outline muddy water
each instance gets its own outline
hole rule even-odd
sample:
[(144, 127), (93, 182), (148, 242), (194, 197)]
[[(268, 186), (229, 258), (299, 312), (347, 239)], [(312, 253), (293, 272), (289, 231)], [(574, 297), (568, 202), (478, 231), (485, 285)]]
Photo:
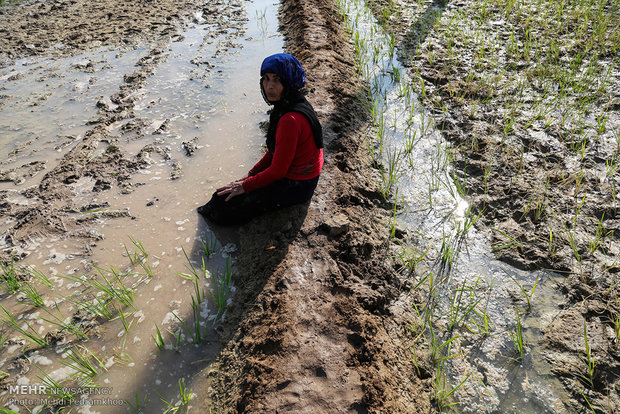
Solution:
[[(109, 127), (124, 152), (136, 154), (149, 144), (157, 149), (150, 153), (149, 166), (138, 173), (133, 191), (126, 195), (115, 189), (93, 194), (94, 179), (83, 178), (71, 185), (78, 199), (88, 200), (94, 205), (109, 203), (109, 209), (128, 213), (113, 219), (101, 217), (92, 231), (103, 237), (85, 257), (82, 246), (64, 240), (43, 238), (31, 241), (31, 254), (24, 262), (47, 274), (55, 288), (39, 288), (49, 306), (59, 303), (58, 311), (65, 316), (76, 309), (69, 296), (89, 293), (85, 285), (66, 278), (95, 274), (94, 265), (108, 271), (111, 266), (130, 273), (123, 281), (136, 289), (134, 308), (125, 309), (127, 329), (120, 317), (98, 326), (82, 345), (104, 363), (92, 381), (102, 387), (100, 395), (84, 393), (79, 412), (119, 412), (118, 402), (130, 411), (125, 399), (149, 412), (159, 412), (167, 406), (163, 400), (176, 404), (180, 397), (179, 380), (187, 378), (187, 392), (198, 383), (189, 383), (189, 377), (210, 364), (217, 349), (214, 305), (210, 298), (211, 274), (222, 273), (236, 249), (234, 233), (210, 230), (194, 209), (206, 201), (215, 188), (243, 175), (261, 155), (264, 138), (258, 123), (265, 121), (267, 108), (258, 89), (258, 70), (265, 55), (282, 51), (282, 39), (277, 32), (276, 4), (269, 0), (257, 0), (246, 4), (246, 18), (240, 18), (240, 26), (215, 34), (197, 13), (178, 39), (165, 48), (166, 58), (136, 94), (134, 118)], [(62, 60), (24, 60), (0, 70), (5, 98), (0, 124), (0, 153), (9, 155), (0, 166), (6, 178), (0, 182), (0, 189), (13, 193), (15, 201), (28, 202), (18, 191), (36, 183), (45, 170), (52, 169), (89, 128), (88, 121), (96, 118), (98, 101), (108, 102), (122, 76), (133, 72), (135, 63), (147, 54), (150, 44), (131, 51), (101, 50)], [(19, 384), (39, 384), (46, 375), (58, 381), (68, 378), (74, 371), (59, 362), (67, 359), (68, 344), (60, 342), (55, 348), (38, 351), (31, 357), (32, 367), (17, 380)], [(206, 299), (200, 308), (203, 345), (193, 345), (191, 298), (195, 286), (178, 273), (189, 273), (192, 265), (202, 274), (203, 253), (201, 242), (217, 240), (216, 251), (205, 262), (207, 276), (199, 280)], [(55, 326), (42, 320), (44, 312), (30, 312), (25, 318), (43, 335)], [(143, 244), (152, 276), (126, 256), (141, 252), (133, 241)], [(14, 315), (29, 309), (11, 297), (1, 302)], [(16, 342), (3, 353), (5, 361), (18, 356), (23, 344)], [(190, 404), (201, 412), (208, 410), (202, 397), (194, 396)], [(167, 343), (162, 351), (155, 346), (156, 325)], [(141, 128), (127, 133), (132, 122)], [(4, 402), (15, 395), (2, 394)], [(93, 400), (108, 397), (107, 404)], [(41, 165), (40, 171), (33, 171), (33, 166)], [(179, 317), (189, 328), (182, 327)]]
[(133, 71), (133, 65), (145, 52), (144, 48), (124, 52), (103, 50), (67, 58), (47, 59), (20, 59), (13, 64), (0, 69), (0, 80), (2, 99), (0, 126), (0, 152), (3, 156), (0, 164), (2, 171), (15, 171), (0, 181), (0, 189), (14, 189), (16, 185), (27, 186), (36, 183), (35, 171), (29, 174), (32, 163), (40, 163), (50, 169), (90, 127), (86, 124), (95, 118), (97, 113), (96, 102), (100, 96), (109, 96), (118, 89), (118, 80)]
[[(420, 327), (430, 341), (436, 341), (436, 396), (440, 405), (458, 401), (451, 409), (458, 412), (568, 412), (562, 402), (567, 399), (559, 381), (551, 375), (550, 368), (539, 353), (539, 333), (551, 323), (558, 310), (556, 305), (559, 301), (553, 274), (524, 272), (494, 260), (487, 237), (476, 230), (474, 217), (461, 193), (465, 184), (450, 168), (450, 148), (433, 124), (431, 116), (418, 102), (417, 95), (425, 91), (413, 90), (405, 68), (399, 63), (397, 46), (376, 22), (370, 11), (360, 2), (342, 0), (340, 4), (345, 13), (361, 58), (360, 68), (370, 87), (369, 109), (373, 114), (374, 124), (367, 137), (370, 150), (384, 167), (379, 179), (380, 187), (390, 191), (402, 209), (397, 212), (396, 221), (410, 236), (411, 246), (395, 246), (395, 257), (406, 253), (418, 261), (412, 285), (425, 292), (427, 307), (417, 316), (423, 321), (432, 321)], [(512, 338), (518, 327), (518, 317), (522, 325), (525, 349), (521, 359)], [(403, 298), (402, 305), (407, 307), (407, 298)], [(456, 387), (455, 392), (448, 398), (450, 391)]]

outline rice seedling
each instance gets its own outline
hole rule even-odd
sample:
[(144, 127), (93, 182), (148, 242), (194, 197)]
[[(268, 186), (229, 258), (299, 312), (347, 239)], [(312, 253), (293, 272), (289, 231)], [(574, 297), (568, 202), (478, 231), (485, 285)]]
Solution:
[[(122, 279), (131, 273), (122, 273), (113, 266), (110, 266), (110, 270), (108, 271), (98, 267), (94, 267), (103, 281), (103, 283), (96, 279), (92, 279), (88, 281), (87, 285), (92, 287), (118, 302), (124, 306), (133, 308), (134, 296), (134, 289), (126, 285), (125, 284)], [(109, 277), (105, 277), (107, 273)]]
[(467, 330), (472, 333), (484, 336), (491, 334), (491, 320), (489, 315), (485, 310), (481, 311), (474, 307), (473, 312), (480, 320), (478, 322), (474, 316), (475, 315), (470, 315), (469, 320), (471, 323), (471, 325), (466, 323), (464, 325)]
[(525, 345), (523, 337), (521, 318), (518, 310), (515, 310), (516, 314), (516, 324), (514, 328), (510, 332), (510, 334), (516, 353), (515, 361), (522, 361), (524, 356), (525, 349)]
[(614, 152), (610, 158), (606, 160), (606, 178), (608, 179), (617, 173), (618, 169), (620, 166), (617, 155), (618, 155), (618, 151)]
[(27, 320), (23, 321), (24, 328), (4, 306), (0, 305), (0, 309), (5, 313), (0, 315), (0, 317), (6, 326), (11, 328), (20, 333), (24, 338), (33, 344), (45, 348), (49, 346), (49, 344), (47, 340), (37, 332)]
[(182, 334), (182, 330), (180, 328), (175, 332), (168, 331), (175, 337), (176, 341), (173, 345), (173, 349), (177, 352), (179, 352), (181, 344), (185, 343), (185, 340)]
[(256, 10), (256, 15), (257, 25), (263, 38), (266, 37), (268, 29), (268, 21), (266, 15), (267, 9), (261, 10), (263, 11)]
[(428, 339), (430, 347), (432, 360), (435, 364), (434, 387), (435, 394), (434, 395), (438, 408), (441, 410), (458, 403), (456, 402), (448, 402), (450, 396), (456, 392), (469, 378), (469, 375), (464, 379), (455, 387), (448, 389), (449, 383), (446, 376), (444, 362), (457, 356), (450, 353), (450, 349), (451, 343), (459, 337), (454, 335), (444, 342), (440, 342), (435, 332), (431, 312), (428, 307), (425, 312), (426, 324), (429, 337)]
[[(200, 312), (200, 306), (204, 299), (206, 295), (205, 289), (200, 287), (200, 283), (202, 279), (198, 272), (183, 249), (189, 266), (186, 265), (190, 271), (191, 274), (183, 273), (178, 274), (193, 283), (195, 296), (193, 295), (191, 296), (192, 300), (192, 308), (195, 315), (199, 316)], [(205, 280), (210, 273), (206, 266), (205, 259), (203, 256), (202, 261), (202, 276)], [(199, 327), (197, 327), (198, 333), (195, 335), (200, 336)], [(199, 324), (199, 317), (196, 321), (197, 324)]]
[(389, 229), (388, 246), (389, 248), (389, 245), (395, 237), (397, 228), (396, 223), (397, 212), (398, 202), (397, 204), (398, 196), (398, 188), (396, 188), (396, 191), (394, 197), (395, 201), (393, 204), (392, 213), (391, 217), (389, 221)]
[(30, 283), (26, 281), (21, 285), (20, 290), (26, 295), (27, 299), (26, 301), (30, 303), (33, 307), (44, 307), (45, 305), (43, 298), (37, 290), (35, 286)]
[(217, 238), (213, 233), (209, 233), (208, 237), (205, 239), (201, 239), (201, 243), (202, 249), (204, 254), (207, 259), (217, 251), (216, 249), (217, 249), (218, 242)]
[(578, 378), (586, 385), (590, 387), (594, 387), (594, 382), (595, 370), (597, 363), (592, 354), (590, 346), (588, 339), (587, 329), (587, 325), (584, 320), (584, 331), (585, 353), (585, 357), (581, 356), (580, 358), (585, 365), (585, 373), (578, 374)]
[(404, 150), (405, 154), (411, 154), (413, 150), (416, 140), (417, 130), (413, 130), (411, 133), (411, 130), (406, 131), (406, 132), (404, 144)]
[(124, 400), (125, 402), (135, 414), (142, 414), (145, 412), (143, 408), (146, 402), (146, 396), (144, 397), (142, 401), (140, 401), (140, 399), (137, 391), (136, 390), (135, 397), (135, 403), (132, 402), (126, 399)]
[(5, 290), (10, 293), (13, 293), (19, 290), (21, 285), (18, 275), (13, 262), (4, 262), (0, 261), (0, 281), (4, 286)]
[(91, 299), (69, 299), (78, 309), (107, 320), (112, 320), (115, 316), (116, 308), (111, 298), (107, 297), (95, 296)]
[(129, 322), (127, 321), (126, 316), (123, 310), (121, 309), (117, 309), (115, 308), (119, 319), (120, 319), (124, 328), (126, 332), (129, 332), (130, 328), (133, 323), (133, 321)]
[(130, 261), (131, 265), (137, 264), (148, 257), (148, 254), (142, 243), (138, 240), (133, 239), (131, 236), (129, 238), (132, 243), (138, 250), (133, 252), (134, 253), (129, 253), (127, 246), (123, 244), (126, 254)]
[(434, 382), (434, 396), (439, 412), (442, 412), (449, 407), (459, 404), (458, 401), (449, 402), (450, 397), (470, 379), (470, 375), (465, 376), (460, 383), (450, 389), (449, 388), (449, 383), (443, 365), (444, 361), (439, 361), (436, 370)]
[(481, 297), (470, 303), (464, 303), (463, 292), (472, 292), (471, 288), (466, 286), (466, 282), (463, 282), (462, 286), (451, 291), (455, 294), (450, 295), (450, 306), (448, 314), (449, 319), (447, 331), (451, 332), (461, 324), (466, 317), (475, 309), (482, 299)]
[(166, 404), (167, 408), (163, 413), (173, 413), (178, 411), (184, 407), (188, 406), (191, 401), (193, 395), (191, 389), (187, 389), (184, 378), (181, 378), (178, 383), (179, 387), (179, 394), (180, 398), (178, 402), (175, 404), (172, 403), (163, 398), (159, 393), (161, 401)]
[(69, 387), (65, 387), (62, 382), (58, 381), (51, 377), (40, 367), (36, 364), (32, 364), (41, 372), (42, 376), (38, 376), (42, 383), (45, 387), (45, 395), (55, 400), (61, 400), (67, 402), (71, 401), (75, 399), (75, 394), (71, 392)]
[(606, 213), (603, 213), (599, 221), (598, 221), (594, 237), (590, 240), (588, 244), (589, 246), (589, 250), (590, 254), (594, 254), (598, 250), (608, 237), (612, 237), (614, 233), (613, 230), (606, 230), (603, 225), (604, 218)]
[[(172, 315), (179, 321), (181, 326), (185, 331), (188, 335), (188, 337), (190, 337), (194, 338), (194, 343), (198, 343), (200, 342), (196, 342), (196, 338), (194, 337), (194, 333), (188, 327), (182, 318), (176, 314), (177, 313), (172, 312)], [(181, 331), (179, 328), (178, 332), (180, 333)]]
[(118, 347), (114, 347), (114, 360), (119, 363), (124, 365), (128, 365), (133, 362), (133, 359), (126, 349), (127, 333), (124, 334), (122, 338), (120, 343)]
[(191, 400), (192, 396), (192, 390), (190, 389), (188, 390), (185, 384), (185, 380), (182, 377), (179, 381), (180, 403), (181, 407), (188, 405)]
[(399, 241), (397, 241), (398, 246), (399, 244), (400, 250), (396, 254), (403, 266), (403, 269), (407, 270), (411, 276), (414, 272), (417, 264), (421, 262), (425, 258), (431, 247), (432, 246), (428, 246), (425, 251), (421, 252), (415, 250), (411, 253), (410, 248), (404, 245)]
[(512, 248), (522, 249), (523, 245), (520, 241), (509, 235), (505, 232), (499, 229), (495, 228), (490, 229), (500, 234), (509, 241), (495, 243), (492, 247), (493, 251), (505, 250), (514, 249)]
[(584, 400), (586, 403), (586, 404), (592, 413), (596, 414), (596, 411), (592, 406), (590, 402), (583, 392), (580, 389), (579, 391), (580, 393), (584, 399)]
[(225, 267), (224, 272), (215, 272), (211, 273), (211, 283), (212, 281), (211, 295), (217, 311), (214, 324), (225, 311), (229, 294), (232, 275), (232, 261), (228, 256)]
[(402, 177), (403, 173), (401, 165), (401, 158), (402, 154), (400, 151), (388, 149), (387, 162), (388, 160), (387, 171), (383, 168), (380, 169), (381, 179), (379, 189), (385, 200), (388, 200), (393, 191), (397, 181)]
[(485, 209), (483, 209), (476, 215), (472, 212), (472, 208), (469, 204), (466, 211), (462, 221), (457, 222), (457, 227), (455, 231), (459, 238), (463, 238), (470, 230), (475, 224), (481, 216), (484, 213)]
[(567, 242), (568, 242), (572, 250), (574, 256), (578, 263), (582, 263), (582, 260), (577, 243), (577, 239), (575, 235), (575, 230), (568, 229), (566, 225), (563, 225), (565, 233), (565, 238)]
[[(67, 353), (66, 355), (72, 362), (62, 359), (59, 361), (64, 365), (74, 370), (73, 377), (79, 379), (82, 383), (93, 384), (92, 379), (98, 374), (97, 365), (100, 367), (105, 369), (105, 365), (88, 350), (83, 347), (81, 351), (77, 346), (73, 346)], [(94, 358), (95, 363), (92, 362)]]
[(192, 296), (192, 301), (193, 319), (194, 323), (193, 330), (193, 335), (194, 343), (197, 344), (202, 343), (203, 339), (201, 331), (200, 306)]
[(60, 310), (58, 303), (54, 303), (54, 307), (58, 313), (58, 316), (45, 306), (40, 309), (50, 315), (52, 319), (41, 317), (41, 319), (57, 327), (59, 331), (65, 331), (76, 336), (78, 339), (83, 340), (88, 338), (87, 333), (78, 326), (70, 322), (73, 322), (64, 316)]
[(458, 172), (453, 169), (450, 174), (454, 185), (458, 194), (462, 197), (467, 197), (467, 171), (465, 166), (462, 170)]
[(163, 350), (165, 347), (165, 342), (162, 335), (160, 330), (157, 325), (158, 324), (155, 324), (156, 336), (151, 336), (159, 350)]
[(54, 289), (55, 285), (44, 273), (35, 269), (34, 267), (25, 266), (21, 268), (31, 277), (31, 278), (35, 280), (39, 283), (51, 289)]
[(526, 290), (524, 286), (511, 274), (502, 268), (502, 270), (513, 282), (519, 288), (527, 302), (527, 314), (532, 310), (531, 301), (532, 297), (537, 287), (539, 281), (539, 277), (537, 277), (530, 291)]
[(126, 245), (124, 245), (125, 253), (129, 259), (132, 266), (138, 265), (142, 267), (148, 277), (153, 277), (153, 270), (148, 260), (149, 255), (142, 243), (138, 240), (136, 240), (131, 237), (128, 237), (132, 243), (137, 249), (130, 253)]
[(449, 270), (457, 256), (458, 252), (458, 243), (456, 240), (456, 238), (451, 235), (444, 234), (442, 238), (442, 244), (440, 250), (440, 260), (441, 268), (445, 271)]

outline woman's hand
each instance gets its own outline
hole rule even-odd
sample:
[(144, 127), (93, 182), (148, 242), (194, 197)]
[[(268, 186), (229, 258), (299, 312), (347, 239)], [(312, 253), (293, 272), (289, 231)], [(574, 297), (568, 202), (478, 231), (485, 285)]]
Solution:
[(228, 194), (228, 197), (224, 200), (227, 201), (234, 197), (245, 193), (242, 185), (243, 179), (239, 180), (231, 183), (225, 186), (216, 189), (217, 193), (219, 196)]

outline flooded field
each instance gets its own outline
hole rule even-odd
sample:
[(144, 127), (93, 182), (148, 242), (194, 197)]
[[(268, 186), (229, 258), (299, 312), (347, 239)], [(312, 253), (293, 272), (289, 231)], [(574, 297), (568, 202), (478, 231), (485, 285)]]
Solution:
[[(238, 16), (214, 24), (206, 21), (202, 11), (194, 13), (170, 45), (144, 43), (125, 51), (103, 47), (73, 57), (20, 59), (0, 69), (3, 98), (1, 129), (3, 155), (0, 188), (4, 203), (19, 209), (37, 208), (39, 200), (25, 194), (60, 163), (104, 119), (105, 136), (87, 156), (94, 160), (113, 148), (129, 157), (143, 157), (132, 185), (101, 192), (102, 179), (88, 175), (65, 181), (71, 197), (72, 216), (83, 217), (92, 238), (86, 242), (47, 234), (28, 238), (25, 244), (10, 247), (6, 238), (16, 221), (6, 217), (0, 228), (5, 249), (23, 249), (20, 263), (3, 267), (5, 284), (11, 271), (20, 279), (28, 269), (41, 276), (27, 284), (44, 303), (34, 304), (31, 294), (3, 294), (3, 321), (15, 321), (25, 335), (5, 328), (1, 370), (19, 385), (46, 384), (48, 391), (29, 395), (32, 400), (74, 400), (79, 412), (118, 412), (121, 405), (130, 411), (130, 403), (152, 412), (166, 409), (164, 400), (175, 406), (182, 399), (181, 380), (189, 397), (196, 373), (212, 362), (218, 349), (217, 324), (221, 318), (213, 286), (235, 268), (230, 256), (237, 250), (234, 232), (214, 234), (194, 210), (208, 199), (216, 187), (246, 173), (261, 155), (263, 139), (260, 123), (266, 120), (266, 108), (258, 87), (258, 70), (265, 55), (282, 51), (282, 39), (277, 33), (276, 6), (270, 1), (257, 1), (237, 6)], [(128, 85), (118, 82), (135, 76), (138, 63), (162, 55), (143, 83), (131, 90), (131, 114), (113, 119), (107, 115), (119, 105), (118, 92)], [(2, 397), (7, 407), (19, 412), (19, 394), (6, 390)], [(83, 393), (49, 394), (53, 384), (76, 388)], [(228, 276), (224, 301), (230, 301), (235, 289)], [(113, 297), (127, 288), (127, 304)], [(110, 405), (87, 401), (104, 397), (115, 403)], [(28, 404), (35, 411), (45, 404)], [(29, 348), (27, 364), (20, 363)], [(66, 324), (77, 324), (75, 333)], [(105, 280), (104, 287), (92, 281)], [(199, 306), (192, 311), (192, 299)]]
[[(417, 262), (415, 274), (410, 269), (403, 276), (413, 277), (412, 284), (425, 292), (426, 299), (417, 315), (423, 324), (416, 333), (430, 337), (437, 364), (436, 391), (441, 404), (450, 404), (448, 397), (453, 392), (459, 403), (459, 412), (569, 412), (561, 401), (567, 399), (560, 383), (550, 372), (550, 368), (540, 356), (539, 333), (554, 319), (561, 296), (556, 290), (559, 276), (544, 272), (525, 272), (493, 259), (488, 238), (474, 227), (477, 218), (462, 196), (462, 190), (451, 174), (449, 146), (435, 125), (432, 113), (423, 107), (405, 67), (398, 60), (393, 38), (377, 23), (370, 9), (361, 2), (350, 1), (341, 4), (358, 50), (361, 70), (370, 86), (367, 105), (374, 119), (366, 137), (369, 150), (380, 165), (379, 185), (387, 195), (394, 195), (396, 203), (393, 226), (412, 235), (413, 245), (396, 244), (393, 254), (405, 263)], [(511, 337), (517, 329), (522, 330), (527, 346), (527, 362), (516, 348)], [(407, 307), (407, 297), (400, 305)]]

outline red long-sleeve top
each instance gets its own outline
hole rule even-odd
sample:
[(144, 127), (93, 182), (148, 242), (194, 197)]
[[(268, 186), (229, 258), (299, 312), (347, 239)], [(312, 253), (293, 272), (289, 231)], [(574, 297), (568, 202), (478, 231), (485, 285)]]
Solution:
[(309, 121), (303, 114), (296, 112), (285, 113), (280, 119), (276, 129), (274, 152), (267, 151), (260, 161), (250, 170), (249, 175), (243, 182), (243, 189), (247, 193), (266, 186), (279, 179), (286, 178), (297, 180), (305, 180), (315, 178), (320, 174), (323, 164), (323, 149), (317, 148)]

